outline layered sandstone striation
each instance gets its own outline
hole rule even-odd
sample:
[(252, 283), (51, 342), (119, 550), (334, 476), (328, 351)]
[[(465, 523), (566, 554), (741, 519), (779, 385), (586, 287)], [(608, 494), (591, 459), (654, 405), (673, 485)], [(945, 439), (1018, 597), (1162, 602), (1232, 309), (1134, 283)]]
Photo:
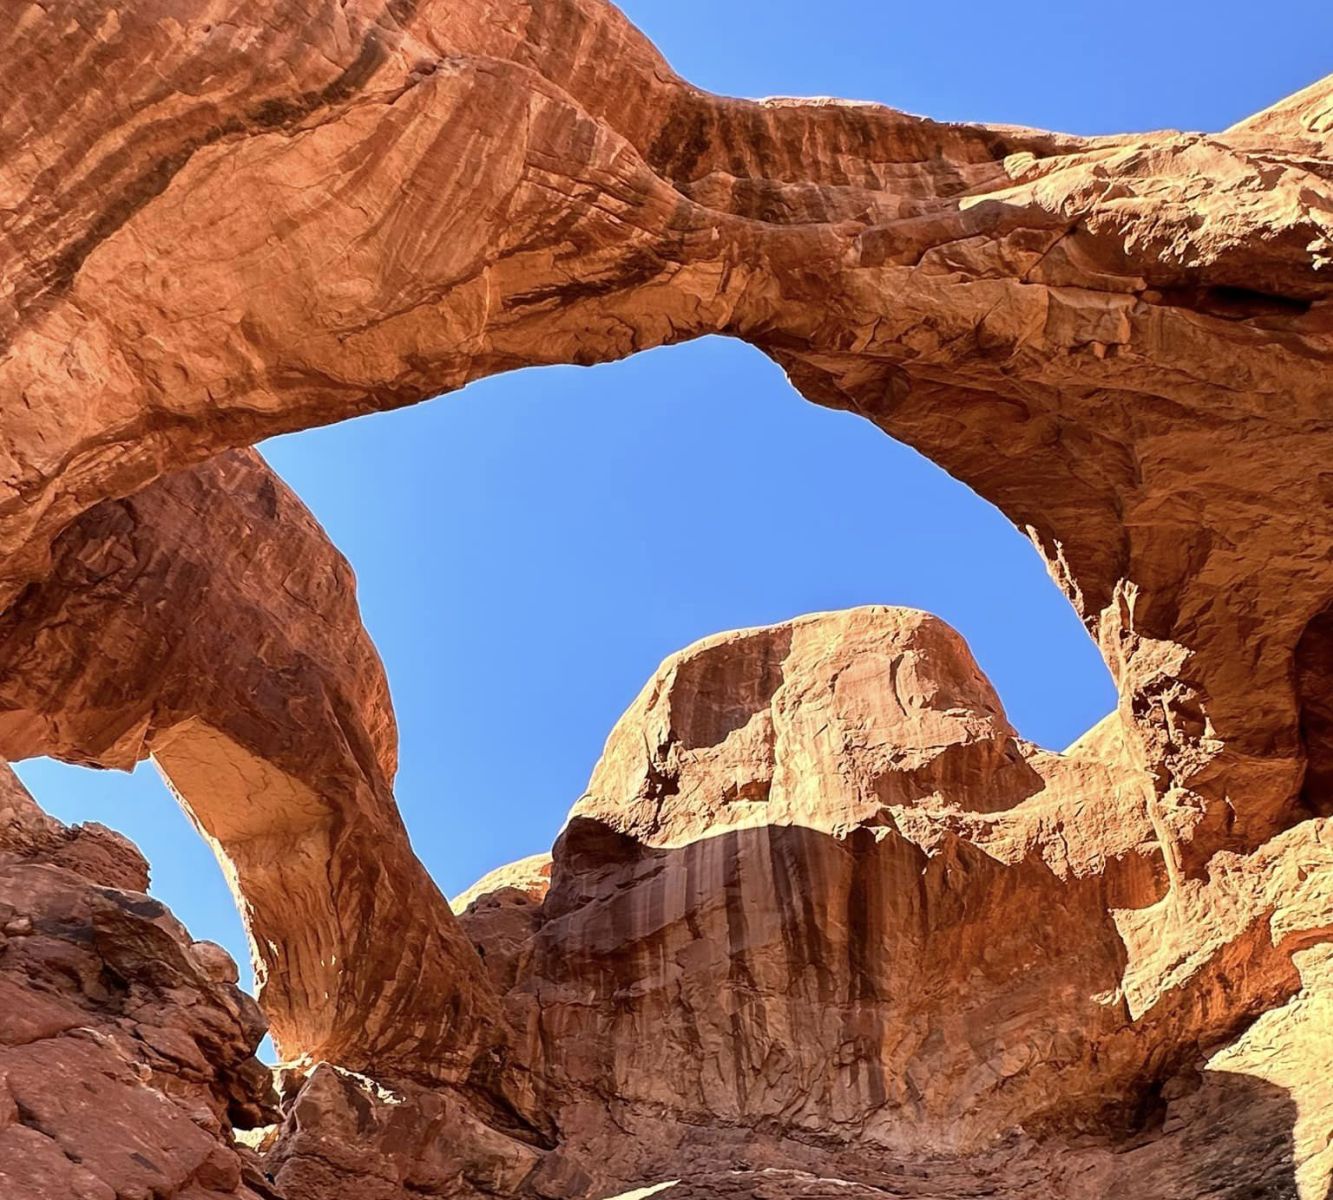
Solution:
[[(1020, 741), (957, 633), (919, 611), (857, 609), (709, 639), (666, 661), (619, 723), (547, 866), (533, 860), (490, 876), (469, 893), (463, 919), (522, 1032), (563, 1147), (604, 1190), (757, 1160), (775, 1171), (834, 1170), (871, 1188), (923, 1170), (932, 1195), (1023, 1194), (1036, 1180), (1017, 1165), (1026, 1156), (1068, 1196), (1084, 1196), (1143, 1175), (1159, 1180), (1144, 1196), (1213, 1196), (1286, 1178), (1308, 1161), (1307, 1178), (1329, 1183), (1323, 1151), (1333, 1120), (1321, 1069), (1287, 1069), (1303, 1089), (1299, 1145), (1291, 1147), (1297, 1104), (1264, 1074), (1252, 1021), (1323, 1006), (1333, 924), (1333, 826), (1307, 821), (1251, 856), (1218, 855), (1207, 880), (1173, 892), (1144, 802), (1151, 782), (1094, 736), (1057, 755)], [(1183, 1150), (1223, 1108), (1245, 1146), (1288, 1140), (1281, 1171), (1266, 1153), (1219, 1173)], [(1316, 1015), (1305, 1036), (1328, 1034)]]
[[(1333, 812), (1333, 322), (1333, 78), (1225, 131), (1095, 138), (936, 122), (864, 103), (730, 100), (693, 89), (603, 0), (157, 0), (135, 4), (22, 5), (0, 31), (10, 102), (0, 123), (0, 752), (123, 768), (151, 755), (225, 865), (252, 935), (265, 1010), (291, 1069), (264, 1171), (231, 1146), (230, 1125), (270, 1120), (251, 1053), (261, 1027), (225, 967), (144, 896), (143, 863), (108, 830), (62, 830), (7, 781), (0, 787), (6, 1004), (0, 1166), (11, 1189), (80, 1200), (278, 1190), (288, 1199), (528, 1194), (567, 1198), (664, 1183), (684, 1195), (1291, 1197), (1325, 1200), (1330, 1172), (1330, 829)], [(749, 340), (813, 402), (857, 412), (938, 462), (1025, 528), (1100, 646), (1120, 691), (1117, 711), (1063, 755), (1024, 744), (955, 633), (923, 614), (866, 609), (714, 638), (668, 661), (621, 722), (553, 854), (482, 882), (452, 912), (415, 859), (393, 802), (394, 724), (382, 670), (357, 613), (350, 572), (312, 518), (246, 446), (270, 434), (415, 402), (495, 372), (543, 362), (591, 363), (713, 332)]]

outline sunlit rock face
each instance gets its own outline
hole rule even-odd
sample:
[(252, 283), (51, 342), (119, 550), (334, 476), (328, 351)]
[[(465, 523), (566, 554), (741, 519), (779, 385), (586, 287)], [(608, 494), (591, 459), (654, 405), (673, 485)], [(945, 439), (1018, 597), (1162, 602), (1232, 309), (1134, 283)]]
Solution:
[[(959, 636), (937, 619), (910, 611), (872, 607), (709, 638), (665, 662), (613, 732), (586, 794), (575, 806), (549, 866), (529, 859), (473, 888), (463, 919), (505, 996), (565, 1145), (604, 1188), (670, 1173), (673, 1162), (724, 1167), (729, 1155), (756, 1156), (785, 1171), (810, 1167), (800, 1139), (821, 1138), (838, 1162), (864, 1152), (879, 1168), (938, 1160), (1006, 1189), (1026, 1186), (996, 1142), (1025, 1142), (1025, 1155), (1074, 1157), (1104, 1185), (1125, 1146), (1160, 1142), (1173, 1122), (1202, 1121), (1222, 1101), (1212, 1076), (1201, 1100), (1199, 1067), (1261, 1012), (1304, 996), (1293, 953), (1325, 935), (1333, 918), (1333, 850), (1319, 821), (1291, 833), (1263, 857), (1229, 859), (1208, 883), (1174, 898), (1145, 807), (1150, 786), (1095, 737), (1058, 756), (1020, 741)], [(1162, 1174), (1162, 1195), (1189, 1195), (1164, 1145), (1133, 1160)], [(1241, 1135), (1261, 1139), (1269, 1109), (1245, 1118), (1249, 1083), (1227, 1088)]]
[[(0, 1097), (0, 1139), (47, 1138), (54, 1174), (21, 1183), (8, 1155), (10, 1188), (82, 1200), (270, 1188), (292, 1200), (454, 1194), (573, 1197), (676, 1181), (677, 1195), (819, 1194), (1326, 1198), (1333, 507), (1333, 80), (1220, 133), (1077, 137), (1011, 128), (946, 125), (871, 105), (785, 100), (751, 103), (707, 95), (679, 78), (611, 5), (600, 0), (176, 0), (27, 6), (0, 27), (0, 64), (12, 99), (0, 114), (0, 754), (44, 754), (115, 768), (152, 754), (231, 872), (282, 1051), (294, 1060), (265, 1178), (233, 1173), (221, 1097), (256, 1028), (244, 1014), (189, 1062), (208, 1145), (163, 1124), (143, 1152), (164, 1178), (139, 1176), (94, 1148), (103, 1143), (93, 1119), (66, 1120), (63, 1093)], [(349, 570), (306, 511), (244, 446), (272, 434), (421, 400), (496, 371), (549, 362), (604, 362), (650, 346), (719, 332), (764, 350), (812, 402), (856, 412), (914, 446), (997, 505), (1030, 536), (1096, 638), (1120, 690), (1117, 711), (1063, 756), (1025, 745), (950, 630), (922, 615), (886, 610), (824, 616), (705, 642), (668, 662), (613, 735), (550, 863), (507, 874), (462, 906), (475, 950), (407, 843), (392, 797), (394, 737), (387, 687), (355, 606)], [(4, 833), (19, 858), (0, 970), (37, 1011), (64, 987), (90, 1029), (135, 1019), (139, 969), (197, 997), (192, 1017), (228, 1009), (173, 949), (185, 936), (133, 927), (128, 967), (78, 933), (106, 907), (77, 880), (132, 894), (143, 876), (111, 834), (66, 835), (4, 792)], [(127, 1083), (67, 1108), (114, 1121), (150, 1102)]]
[[(557, 846), (539, 932), (521, 954), (511, 998), (561, 1102), (657, 1106), (682, 1118), (704, 1111), (733, 1122), (779, 1121), (793, 1128), (941, 1150), (972, 1146), (1085, 1095), (1108, 1100), (1115, 1055), (1104, 1047), (1122, 1027), (1120, 943), (1109, 914), (1112, 902), (1140, 908), (1160, 898), (1165, 880), (1148, 823), (1121, 799), (1144, 794), (1125, 772), (1091, 758), (1071, 765), (1019, 741), (960, 638), (941, 622), (918, 612), (868, 608), (710, 639), (666, 662), (622, 720)], [(1125, 841), (1113, 863), (1070, 861), (1071, 848), (1052, 836), (1070, 809), (1060, 787), (1073, 779), (1091, 827), (1110, 825)], [(1022, 920), (995, 922), (1002, 911), (1025, 914)]]

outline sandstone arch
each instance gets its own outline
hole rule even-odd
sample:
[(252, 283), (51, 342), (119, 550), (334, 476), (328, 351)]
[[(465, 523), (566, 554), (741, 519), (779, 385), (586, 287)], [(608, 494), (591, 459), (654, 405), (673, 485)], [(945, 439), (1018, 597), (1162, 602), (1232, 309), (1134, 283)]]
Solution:
[(0, 752), (12, 760), (43, 754), (89, 765), (125, 768), (151, 755), (225, 868), (244, 917), (255, 956), (260, 995), (281, 1054), (307, 1063), (327, 1058), (355, 1069), (391, 1065), (426, 1078), (468, 1084), (479, 1076), (503, 1094), (505, 1030), (476, 956), (409, 844), (391, 793), (397, 753), (395, 722), (382, 667), (357, 612), (352, 572), (304, 507), (253, 451), (229, 453), (191, 471), (169, 476), (134, 497), (91, 508), (55, 541), (51, 578), (27, 588), (0, 620)]
[[(1163, 837), (1181, 843), (1182, 870), (1197, 871), (1216, 846), (1252, 846), (1292, 821), (1301, 768), (1298, 721), (1288, 684), (1300, 613), (1323, 601), (1333, 572), (1316, 549), (1328, 535), (1317, 462), (1329, 430), (1327, 81), (1226, 133), (1088, 139), (931, 122), (870, 105), (721, 100), (681, 82), (611, 6), (586, 0), (293, 4), (290, 39), (245, 0), (115, 13), (86, 0), (69, 26), (31, 8), (0, 48), (23, 97), (3, 126), (5, 188), (24, 215), (4, 232), (11, 295), (0, 384), (9, 494), (0, 500), (0, 543), (12, 585), (35, 572), (55, 531), (91, 502), (132, 491), (163, 471), (272, 433), (422, 399), (487, 373), (535, 362), (593, 362), (711, 331), (745, 337), (781, 360), (806, 396), (861, 412), (979, 490), (1032, 535), (1103, 646), (1158, 791)], [(61, 111), (45, 83), (71, 62), (87, 63), (89, 107)]]
[[(352, 1065), (388, 1066), (471, 1088), (502, 1124), (527, 1093), (507, 1075), (505, 1018), (470, 949), (412, 858), (389, 796), (393, 738), (376, 666), (352, 612), (299, 587), (217, 645), (145, 607), (158, 584), (194, 588), (190, 603), (235, 623), (237, 611), (205, 593), (220, 577), (195, 544), (135, 543), (133, 513), (165, 502), (206, 521), (238, 514), (251, 550), (268, 501), (262, 471), (243, 455), (197, 465), (270, 434), (420, 400), (496, 371), (542, 362), (592, 363), (709, 332), (745, 338), (779, 361), (811, 401), (858, 412), (970, 484), (1029, 532), (1101, 647), (1121, 692), (1117, 719), (1099, 732), (1134, 785), (1152, 883), (1114, 920), (1128, 954), (1119, 1002), (1131, 1007), (1206, 971), (1255, 964), (1276, 1017), (1327, 998), (1326, 962), (1309, 959), (1328, 938), (1324, 824), (1302, 819), (1301, 781), (1321, 778), (1322, 617), (1333, 582), (1325, 468), (1333, 425), (1329, 267), (1333, 254), (1332, 80), (1222, 133), (1095, 138), (936, 123), (868, 105), (730, 101), (693, 90), (607, 4), (586, 0), (289, 0), (278, 22), (259, 0), (190, 0), (116, 7), (75, 0), (59, 15), (33, 4), (0, 33), (0, 53), (17, 100), (0, 115), (0, 263), (7, 288), (0, 319), (0, 590), (9, 608), (2, 750), (119, 764), (153, 751), (235, 865), (259, 929), (281, 929), (268, 1001), (283, 1040)], [(338, 974), (327, 954), (356, 955), (376, 905), (426, 898), (406, 942), (450, 1011), (424, 1015), (393, 966)], [(293, 881), (274, 878), (267, 842), (296, 840), (306, 870), (328, 862), (336, 907), (305, 937), (270, 915)], [(134, 664), (144, 661), (140, 627), (170, 632), (186, 675), (118, 689), (85, 645), (115, 630), (119, 614)], [(305, 594), (328, 643), (288, 644), (282, 612)], [(330, 551), (276, 491), (292, 536), (335, 573)], [(314, 728), (320, 754), (285, 757), (285, 742)], [(384, 889), (379, 857), (402, 866), (405, 892)], [(285, 799), (275, 812), (255, 811), (254, 788)], [(346, 688), (332, 648), (356, 664)], [(1173, 929), (1190, 952), (1169, 960)]]

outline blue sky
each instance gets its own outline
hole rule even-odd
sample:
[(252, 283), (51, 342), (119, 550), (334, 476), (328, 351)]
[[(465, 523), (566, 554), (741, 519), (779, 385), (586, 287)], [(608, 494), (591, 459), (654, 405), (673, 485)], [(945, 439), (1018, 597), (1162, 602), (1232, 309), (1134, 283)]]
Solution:
[[(592, 369), (548, 368), (491, 379), (426, 405), (275, 440), (263, 452), (312, 508), (358, 571), (365, 620), (385, 659), (402, 729), (399, 800), (418, 852), (446, 892), (455, 894), (493, 866), (547, 848), (586, 780), (612, 724), (663, 656), (710, 632), (865, 602), (913, 605), (942, 615), (965, 635), (1023, 735), (1058, 749), (1112, 707), (1111, 683), (1090, 642), (1027, 542), (995, 510), (917, 455), (855, 418), (802, 403), (774, 365), (744, 345), (713, 339)], [(1088, 133), (1157, 127), (1219, 129), (1328, 72), (1333, 5), (1287, 0), (1279, 11), (1240, 3), (988, 4), (881, 5), (862, 1), (638, 0), (623, 6), (683, 74), (711, 90), (740, 95), (838, 94), (947, 118), (1028, 124)], [(245, 939), (218, 868), (148, 765), (129, 777), (34, 761), (18, 768), (44, 805), (63, 820), (100, 820), (131, 835), (153, 863), (153, 888), (199, 936), (221, 941), (245, 964)]]

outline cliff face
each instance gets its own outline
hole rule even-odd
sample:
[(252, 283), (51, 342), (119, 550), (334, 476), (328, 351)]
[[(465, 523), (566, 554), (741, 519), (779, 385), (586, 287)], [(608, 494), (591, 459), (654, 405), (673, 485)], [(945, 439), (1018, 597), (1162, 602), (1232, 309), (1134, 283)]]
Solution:
[[(1103, 732), (1059, 756), (1020, 742), (959, 637), (936, 619), (906, 610), (861, 609), (710, 639), (665, 662), (617, 727), (547, 866), (530, 860), (469, 892), (463, 920), (506, 998), (569, 1154), (605, 1188), (756, 1158), (785, 1171), (812, 1165), (802, 1139), (816, 1139), (855, 1181), (917, 1169), (940, 1196), (962, 1183), (1017, 1196), (1033, 1184), (1017, 1162), (1026, 1155), (1076, 1197), (1147, 1177), (1159, 1181), (1144, 1196), (1212, 1196), (1272, 1183), (1279, 1168), (1264, 1154), (1221, 1171), (1190, 1145), (1225, 1106), (1236, 1138), (1250, 1146), (1272, 1136), (1275, 1099), (1294, 1111), (1297, 1102), (1245, 1072), (1274, 1065), (1253, 1035), (1218, 1053), (1259, 1015), (1321, 1010), (1333, 912), (1333, 828), (1310, 820), (1252, 856), (1218, 856), (1208, 882), (1173, 893), (1144, 805), (1150, 786)], [(1321, 1062), (1285, 1075), (1301, 1094), (1304, 1139), (1283, 1170), (1321, 1150), (1333, 1124)]]
[[(544, 1076), (563, 1091), (752, 1123), (763, 1121), (920, 1149), (974, 1147), (1015, 1126), (1059, 1119), (1090, 1103), (1097, 1121), (1118, 1096), (1116, 1075), (1143, 1076), (1145, 1046), (1114, 1046), (1127, 1017), (1118, 989), (1124, 965), (1111, 907), (1146, 908), (1166, 894), (1160, 854), (1142, 817), (1143, 784), (1124, 769), (1089, 757), (1065, 761), (1018, 742), (998, 701), (957, 635), (932, 617), (894, 610), (856, 610), (706, 642), (667, 662), (621, 723), (558, 844), (539, 934), (519, 972), (517, 1007), (531, 994)], [(1077, 805), (1082, 841), (1061, 840)], [(588, 1005), (591, 980), (603, 999)]]
[[(142, 899), (142, 864), (106, 833), (62, 833), (7, 798), (12, 923), (0, 960), (20, 1015), (51, 1003), (109, 1039), (6, 1033), (13, 1106), (0, 1099), (0, 1139), (30, 1142), (51, 1172), (30, 1179), (0, 1160), (20, 1195), (165, 1196), (276, 1186), (290, 1198), (527, 1193), (561, 1197), (676, 1179), (677, 1195), (850, 1194), (1325, 1197), (1329, 1164), (1329, 820), (1333, 813), (1333, 406), (1326, 381), (1333, 356), (1333, 78), (1221, 133), (1094, 138), (934, 122), (866, 104), (727, 100), (691, 88), (602, 0), (177, 0), (126, 5), (29, 5), (0, 29), (0, 57), (12, 98), (0, 126), (0, 753), (123, 767), (153, 755), (231, 875), (259, 961), (263, 1003), (286, 1058), (284, 1121), (266, 1140), (268, 1183), (233, 1173), (226, 1114), (261, 1120), (248, 1056), (259, 1026), (167, 916)], [(853, 410), (934, 459), (1027, 530), (1103, 651), (1120, 691), (1117, 712), (1063, 756), (1021, 744), (957, 636), (925, 615), (870, 609), (712, 639), (668, 662), (618, 727), (553, 856), (478, 886), (460, 924), (413, 856), (393, 802), (394, 726), (383, 674), (357, 614), (350, 572), (310, 516), (245, 446), (266, 435), (421, 400), (489, 373), (544, 362), (591, 363), (710, 332), (742, 337), (776, 359), (812, 402)], [(153, 1134), (154, 1180), (96, 1153), (101, 1119), (127, 1130), (178, 1074), (212, 1115)], [(45, 1104), (31, 1081), (88, 1077), (94, 1090)], [(173, 1034), (178, 1070), (158, 1064), (145, 1023)], [(38, 1054), (75, 1054), (66, 1070), (35, 1065)]]

